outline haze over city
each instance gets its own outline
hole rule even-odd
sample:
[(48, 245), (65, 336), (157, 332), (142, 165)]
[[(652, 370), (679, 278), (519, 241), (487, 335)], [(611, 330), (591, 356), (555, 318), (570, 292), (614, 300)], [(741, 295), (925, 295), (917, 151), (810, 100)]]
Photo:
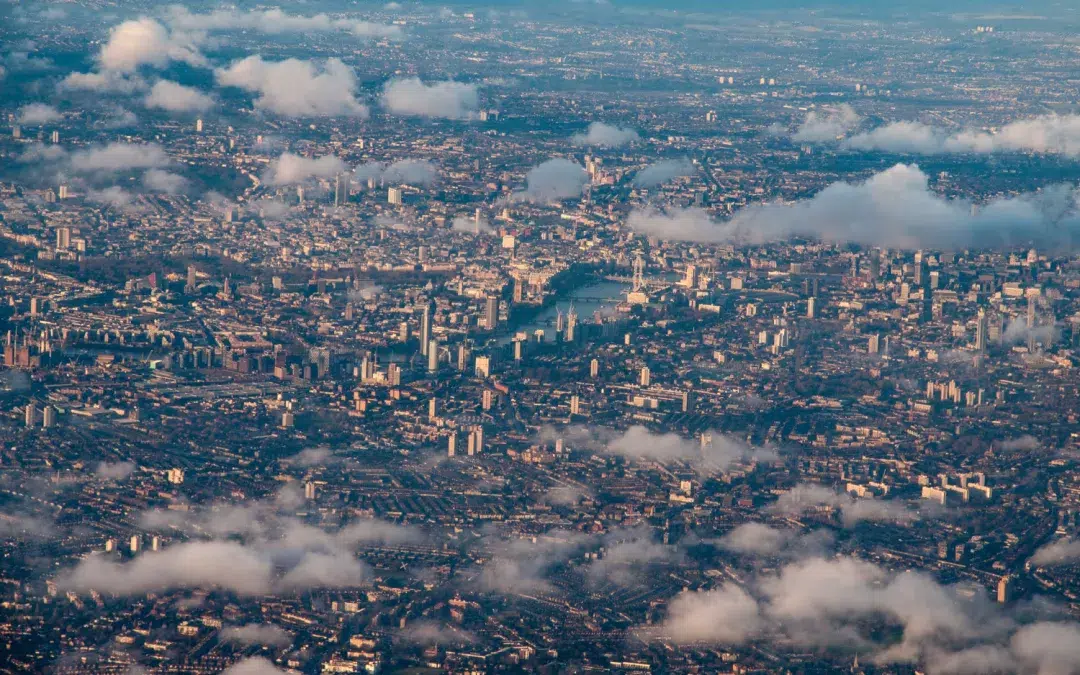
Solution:
[(1080, 7), (1068, 2), (613, 0), (250, 3), (3, 2), (0, 16), (0, 673), (310, 675), (326, 673), (798, 673), (1067, 675), (1080, 672), (1080, 72)]

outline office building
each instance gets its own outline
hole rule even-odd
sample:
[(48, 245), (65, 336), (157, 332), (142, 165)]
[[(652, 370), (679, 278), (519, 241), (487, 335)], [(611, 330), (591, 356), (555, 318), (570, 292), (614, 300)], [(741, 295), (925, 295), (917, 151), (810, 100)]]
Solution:
[(498, 327), (499, 311), (499, 299), (495, 296), (489, 296), (486, 298), (485, 311), (485, 324), (488, 330), (494, 330)]
[(350, 188), (350, 180), (348, 174), (342, 173), (337, 176), (335, 180), (334, 202), (335, 206), (344, 206), (348, 201), (350, 196), (349, 192)]
[(428, 363), (427, 368), (429, 372), (436, 372), (439, 368), (439, 346), (437, 340), (429, 340), (427, 353)]
[(421, 318), (420, 335), (419, 337), (420, 341), (421, 354), (425, 356), (428, 354), (429, 345), (431, 340), (431, 306), (429, 304), (424, 307)]

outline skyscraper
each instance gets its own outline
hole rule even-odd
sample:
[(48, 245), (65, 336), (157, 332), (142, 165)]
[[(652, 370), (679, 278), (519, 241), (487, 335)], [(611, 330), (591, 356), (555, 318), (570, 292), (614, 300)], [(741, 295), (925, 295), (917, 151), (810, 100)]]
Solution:
[(485, 322), (488, 330), (494, 330), (498, 327), (499, 311), (499, 300), (497, 296), (490, 295), (486, 298), (485, 313)]
[(984, 309), (979, 309), (976, 328), (975, 349), (981, 352), (986, 350), (987, 346), (988, 320)]
[(388, 203), (392, 205), (403, 205), (403, 194), (400, 188), (393, 187), (388, 189)]
[(578, 317), (573, 304), (571, 304), (566, 319), (565, 341), (573, 343), (576, 337), (576, 329)]
[(438, 342), (435, 340), (430, 340), (427, 351), (428, 363), (428, 372), (436, 372), (439, 368), (439, 351)]
[(335, 206), (343, 206), (348, 202), (349, 198), (350, 181), (347, 174), (341, 173), (336, 178), (335, 183), (334, 202)]
[(431, 339), (431, 309), (430, 304), (424, 306), (423, 312), (421, 317), (420, 336), (421, 354), (425, 356), (428, 354), (429, 346)]

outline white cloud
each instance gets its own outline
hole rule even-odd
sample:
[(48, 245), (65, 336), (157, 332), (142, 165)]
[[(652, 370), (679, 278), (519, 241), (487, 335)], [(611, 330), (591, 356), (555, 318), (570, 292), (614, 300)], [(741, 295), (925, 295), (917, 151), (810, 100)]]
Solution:
[(599, 122), (592, 122), (585, 133), (579, 133), (572, 136), (572, 142), (578, 145), (583, 145), (607, 147), (620, 147), (640, 140), (639, 134), (633, 129), (620, 127)]
[(192, 40), (188, 37), (170, 32), (167, 28), (154, 19), (143, 17), (138, 19), (126, 21), (112, 28), (108, 40), (102, 47), (98, 55), (98, 61), (103, 69), (122, 72), (133, 72), (143, 65), (162, 67), (173, 61), (179, 61), (198, 66), (205, 65), (205, 60)]
[(305, 554), (299, 563), (285, 574), (278, 583), (278, 587), (284, 590), (301, 590), (309, 588), (345, 588), (365, 585), (370, 577), (370, 569), (351, 553), (338, 551), (326, 553), (313, 551)]
[(1069, 538), (1064, 538), (1043, 546), (1036, 551), (1030, 560), (1032, 564), (1045, 567), (1074, 563), (1080, 560), (1080, 540)]
[(1029, 326), (1026, 317), (1017, 316), (1010, 320), (1001, 336), (1001, 342), (1005, 344), (1015, 344), (1027, 342), (1029, 338), (1044, 345), (1051, 345), (1057, 338), (1057, 327), (1052, 323)]
[(760, 572), (746, 580), (745, 588), (728, 583), (712, 590), (685, 592), (671, 599), (663, 623), (637, 631), (644, 638), (682, 644), (738, 646), (761, 639), (772, 647), (823, 650), (838, 647), (857, 652), (880, 665), (907, 663), (935, 675), (950, 673), (967, 675), (1020, 672), (1053, 675), (1078, 672), (1080, 665), (1080, 623), (1031, 622), (1030, 611), (1015, 612), (992, 603), (980, 587), (942, 585), (924, 572), (892, 571), (862, 560), (844, 556), (832, 558), (810, 558), (785, 565), (775, 572)]
[(134, 199), (134, 195), (130, 192), (118, 186), (111, 186), (104, 189), (88, 189), (85, 194), (87, 200), (104, 204), (116, 208), (123, 208), (129, 206)]
[(292, 58), (277, 62), (265, 61), (256, 54), (232, 63), (229, 67), (216, 69), (215, 76), (219, 85), (236, 87), (258, 94), (254, 103), (256, 108), (287, 116), (352, 116), (364, 118), (369, 115), (369, 109), (355, 99), (356, 79), (352, 69), (336, 58), (327, 59), (321, 66), (313, 62)]
[(159, 80), (153, 86), (151, 90), (144, 100), (146, 107), (163, 109), (172, 112), (203, 112), (216, 105), (213, 97), (202, 92), (195, 88), (189, 87), (167, 80)]
[(769, 508), (770, 512), (797, 517), (819, 509), (830, 509), (839, 511), (845, 526), (851, 527), (860, 522), (886, 522), (905, 525), (910, 524), (920, 519), (921, 515), (918, 511), (910, 508), (903, 502), (891, 500), (863, 498), (856, 498), (846, 493), (837, 492), (829, 488), (813, 484), (800, 484), (783, 494)]
[(137, 76), (113, 71), (81, 73), (74, 72), (65, 77), (57, 86), (62, 89), (95, 91), (99, 92), (132, 93), (146, 89), (146, 82)]
[(385, 83), (381, 97), (382, 106), (394, 114), (453, 119), (469, 119), (476, 115), (479, 103), (477, 85), (449, 81), (437, 82), (429, 85), (415, 78), (394, 79)]
[(412, 159), (402, 159), (388, 165), (378, 162), (371, 162), (358, 167), (354, 171), (354, 178), (359, 181), (366, 181), (373, 178), (377, 181), (382, 181), (393, 184), (402, 184), (418, 186), (429, 186), (439, 179), (439, 169), (432, 163), (426, 160)]
[(307, 468), (313, 467), (324, 466), (337, 462), (337, 458), (333, 454), (329, 447), (314, 447), (305, 449), (293, 456), (281, 461), (289, 465)]
[(834, 141), (843, 136), (856, 127), (862, 119), (849, 104), (842, 104), (834, 108), (828, 108), (822, 111), (810, 111), (804, 121), (792, 136), (792, 140), (799, 142), (819, 142)]
[(552, 586), (542, 577), (549, 568), (568, 559), (588, 543), (589, 537), (580, 533), (554, 529), (533, 540), (517, 539), (506, 542), (497, 542), (492, 544), (495, 553), (491, 560), (481, 569), (477, 585), (483, 590), (508, 595), (549, 591)]
[(1041, 675), (1063, 675), (1080, 672), (1080, 625), (1073, 623), (1049, 622), (1040, 622), (1022, 628), (1016, 632), (1011, 641), (1011, 650), (1022, 665), (1021, 672), (1037, 673)]
[(685, 592), (677, 596), (669, 603), (667, 616), (663, 623), (655, 628), (642, 631), (643, 636), (671, 641), (678, 644), (740, 644), (756, 636), (764, 626), (757, 601), (745, 591), (734, 585), (729, 584), (710, 591)]
[(588, 181), (588, 175), (580, 165), (570, 160), (557, 158), (545, 162), (530, 170), (526, 176), (526, 189), (514, 195), (515, 199), (539, 202), (552, 202), (580, 196), (585, 185)]
[(153, 192), (158, 192), (175, 195), (184, 192), (187, 188), (189, 184), (186, 178), (180, 175), (160, 169), (150, 169), (143, 176), (142, 181), (144, 186), (149, 190)]
[(250, 657), (237, 662), (222, 671), (220, 675), (288, 675), (287, 671), (278, 668), (269, 660), (264, 657)]
[(603, 537), (603, 554), (588, 566), (588, 575), (593, 582), (604, 580), (625, 586), (632, 586), (640, 583), (642, 576), (651, 565), (674, 562), (682, 559), (681, 553), (672, 546), (667, 546), (654, 541), (650, 527), (614, 531)]
[(67, 151), (62, 147), (58, 145), (48, 145), (38, 142), (30, 144), (18, 157), (17, 161), (21, 163), (54, 162), (58, 162), (67, 159), (68, 155)]
[(75, 152), (70, 156), (70, 169), (79, 172), (103, 172), (114, 173), (137, 169), (147, 169), (164, 167), (172, 163), (162, 147), (155, 143), (142, 144), (115, 142), (104, 146), (98, 146)]
[(1080, 115), (1066, 115), (1050, 114), (1011, 122), (994, 131), (967, 129), (956, 132), (918, 122), (901, 121), (853, 136), (844, 142), (844, 147), (857, 150), (880, 150), (891, 152), (920, 154), (1026, 152), (1080, 156)]
[(21, 107), (18, 111), (17, 118), (18, 124), (35, 126), (47, 124), (62, 119), (62, 115), (52, 106), (42, 103), (32, 103)]
[(197, 541), (177, 544), (156, 552), (145, 552), (127, 564), (115, 562), (101, 555), (93, 554), (57, 580), (62, 587), (81, 592), (95, 591), (115, 595), (135, 595), (181, 588), (219, 588), (243, 595), (255, 595), (269, 592), (273, 568), (272, 561), (235, 542), (209, 541)]
[(632, 426), (620, 435), (610, 440), (603, 448), (604, 452), (634, 459), (656, 461), (661, 463), (684, 462), (695, 465), (699, 470), (707, 472), (723, 471), (736, 462), (745, 461), (771, 461), (777, 458), (776, 452), (766, 449), (756, 449), (732, 437), (716, 432), (711, 434), (704, 445), (699, 439), (686, 439), (674, 433), (656, 434), (641, 426)]
[(95, 469), (95, 474), (100, 478), (107, 480), (121, 480), (128, 477), (135, 469), (134, 463), (130, 462), (117, 462), (113, 463), (105, 462), (99, 462)]
[(483, 216), (478, 220), (473, 216), (467, 216), (459, 215), (454, 218), (451, 229), (456, 232), (472, 234), (494, 234), (495, 231)]
[(664, 184), (676, 178), (696, 175), (696, 168), (690, 160), (685, 159), (667, 160), (655, 163), (638, 172), (634, 177), (633, 184), (638, 187), (649, 188)]
[(115, 107), (109, 116), (102, 119), (101, 123), (104, 128), (113, 129), (136, 126), (138, 123), (138, 117), (132, 112), (119, 107)]
[(336, 156), (328, 155), (317, 158), (309, 158), (286, 152), (271, 163), (265, 175), (265, 179), (268, 184), (277, 186), (300, 183), (316, 178), (331, 178), (348, 170), (346, 163)]
[(182, 6), (174, 5), (170, 9), (166, 19), (172, 28), (187, 31), (251, 30), (271, 35), (287, 33), (302, 33), (343, 31), (362, 38), (401, 40), (404, 36), (404, 30), (399, 26), (346, 18), (334, 19), (322, 13), (311, 16), (292, 15), (279, 9), (240, 11), (234, 9), (213, 11), (205, 14), (193, 14)]
[(457, 645), (470, 644), (476, 641), (475, 636), (468, 632), (450, 625), (442, 625), (429, 621), (421, 621), (409, 625), (397, 633), (398, 637), (407, 642), (420, 645), (443, 644), (452, 644)]
[(277, 647), (288, 647), (292, 642), (292, 636), (286, 631), (279, 627), (272, 624), (252, 624), (236, 627), (237, 626), (223, 628), (220, 633), (222, 641), (233, 642), (244, 645), (263, 645)]
[(1039, 193), (994, 200), (973, 212), (971, 203), (940, 197), (929, 189), (929, 177), (915, 165), (898, 164), (859, 183), (833, 183), (813, 197), (790, 204), (773, 203), (747, 207), (727, 221), (716, 221), (703, 209), (690, 208), (665, 211), (648, 208), (633, 211), (626, 224), (639, 233), (675, 240), (723, 243), (759, 244), (799, 236), (839, 243), (854, 243), (892, 248), (1003, 248), (1034, 243), (1051, 247), (1068, 243), (1080, 224), (1077, 214), (1077, 192), (1070, 186), (1054, 186)]
[(761, 555), (775, 555), (785, 548), (796, 535), (794, 531), (775, 528), (763, 524), (750, 522), (740, 525), (720, 539), (718, 543), (721, 548), (738, 553)]
[(222, 589), (242, 595), (297, 592), (313, 588), (354, 587), (365, 585), (370, 576), (367, 566), (355, 556), (356, 549), (372, 545), (397, 545), (421, 540), (422, 534), (415, 529), (374, 519), (359, 519), (337, 530), (324, 530), (302, 522), (287, 513), (299, 505), (285, 489), (277, 498), (237, 504), (218, 504), (208, 510), (190, 512), (152, 511), (142, 514), (139, 525), (152, 531), (179, 530), (190, 537), (200, 537), (141, 554), (125, 564), (95, 554), (57, 575), (57, 583), (76, 592), (96, 591), (121, 596), (177, 589)]

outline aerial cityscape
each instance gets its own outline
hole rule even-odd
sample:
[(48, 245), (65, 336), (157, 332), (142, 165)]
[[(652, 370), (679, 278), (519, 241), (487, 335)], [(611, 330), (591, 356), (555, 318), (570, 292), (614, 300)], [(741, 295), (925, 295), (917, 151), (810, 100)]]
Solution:
[(1, 1), (0, 38), (0, 673), (264, 675), (342, 673), (655, 673), (1080, 674), (1080, 5), (1065, 1), (578, 0), (445, 2), (158, 3), (147, 0)]

